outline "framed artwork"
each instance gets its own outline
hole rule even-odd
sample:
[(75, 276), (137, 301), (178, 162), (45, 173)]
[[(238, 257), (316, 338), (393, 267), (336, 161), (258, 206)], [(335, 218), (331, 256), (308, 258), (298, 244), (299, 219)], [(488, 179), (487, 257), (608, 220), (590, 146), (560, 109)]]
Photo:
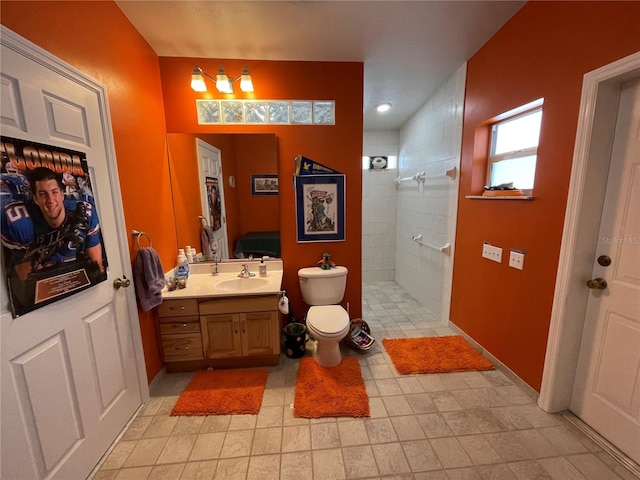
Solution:
[(295, 176), (296, 190), (296, 204), (297, 242), (312, 242), (345, 241), (345, 175), (313, 175), (311, 176)]
[(278, 195), (279, 191), (278, 174), (251, 174), (251, 191), (253, 196), (260, 195)]

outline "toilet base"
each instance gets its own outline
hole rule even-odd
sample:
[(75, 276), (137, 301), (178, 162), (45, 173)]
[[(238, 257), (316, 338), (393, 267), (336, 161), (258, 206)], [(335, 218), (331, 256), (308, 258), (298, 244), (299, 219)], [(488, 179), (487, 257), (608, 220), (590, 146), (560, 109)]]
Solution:
[(317, 341), (314, 356), (315, 359), (318, 364), (323, 367), (334, 367), (341, 363), (342, 357), (340, 349), (340, 342), (334, 340), (332, 341)]

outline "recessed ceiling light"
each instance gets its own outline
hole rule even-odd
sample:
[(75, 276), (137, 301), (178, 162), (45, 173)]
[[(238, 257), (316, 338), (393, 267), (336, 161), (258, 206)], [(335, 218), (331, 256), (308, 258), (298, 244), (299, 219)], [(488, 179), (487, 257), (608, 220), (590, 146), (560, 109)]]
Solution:
[(376, 110), (378, 113), (382, 113), (386, 112), (390, 110), (392, 106), (391, 103), (383, 103), (376, 106)]

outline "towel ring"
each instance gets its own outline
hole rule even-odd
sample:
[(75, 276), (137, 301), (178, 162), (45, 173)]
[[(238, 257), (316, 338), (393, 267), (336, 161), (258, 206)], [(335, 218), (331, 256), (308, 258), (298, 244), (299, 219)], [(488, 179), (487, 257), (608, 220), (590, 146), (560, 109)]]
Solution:
[(152, 246), (152, 241), (150, 235), (145, 232), (134, 230), (132, 232), (132, 236), (136, 236), (136, 242), (138, 249), (142, 248), (140, 244), (140, 237), (144, 236), (148, 239), (149, 243), (149, 248), (153, 247)]

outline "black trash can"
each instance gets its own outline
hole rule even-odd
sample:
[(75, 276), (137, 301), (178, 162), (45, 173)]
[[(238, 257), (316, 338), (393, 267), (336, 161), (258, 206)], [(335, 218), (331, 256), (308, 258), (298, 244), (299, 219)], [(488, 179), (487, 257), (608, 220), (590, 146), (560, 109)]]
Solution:
[(285, 352), (288, 358), (300, 358), (305, 354), (306, 336), (306, 326), (301, 323), (294, 322), (287, 324), (284, 328), (284, 335)]

